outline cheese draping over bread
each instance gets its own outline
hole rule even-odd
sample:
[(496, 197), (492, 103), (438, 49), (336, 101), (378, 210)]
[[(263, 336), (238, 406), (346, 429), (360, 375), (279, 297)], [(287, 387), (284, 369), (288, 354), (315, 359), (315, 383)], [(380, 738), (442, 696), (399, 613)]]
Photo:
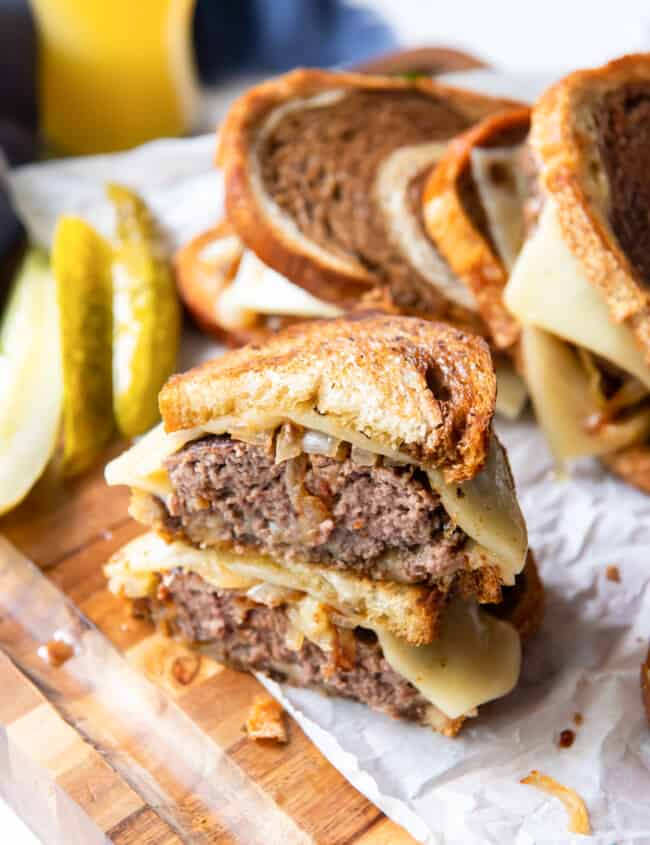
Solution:
[[(358, 613), (359, 608), (341, 607), (340, 589), (334, 592), (334, 606), (347, 615), (351, 625), (360, 624), (376, 633), (385, 658), (394, 670), (409, 681), (436, 707), (452, 719), (471, 712), (481, 704), (504, 695), (512, 690), (519, 678), (521, 653), (520, 636), (510, 623), (495, 618), (470, 602), (455, 599), (446, 610), (438, 639), (427, 645), (413, 645), (396, 636), (372, 612)], [(136, 596), (150, 594), (154, 572), (162, 574), (178, 567), (184, 571), (196, 573), (219, 589), (247, 590), (259, 582), (278, 584), (296, 591), (296, 596), (287, 594), (283, 601), (304, 606), (305, 583), (298, 572), (278, 566), (264, 556), (241, 555), (215, 550), (197, 549), (179, 541), (169, 544), (151, 532), (127, 544), (106, 566), (111, 590)], [(320, 601), (332, 605), (332, 590), (337, 581), (367, 581), (305, 564), (310, 571), (315, 568), (327, 585), (313, 586), (318, 582), (309, 578), (309, 594)], [(357, 601), (372, 601), (372, 594), (360, 589)], [(314, 632), (305, 624), (303, 633), (309, 638)], [(298, 623), (305, 614), (298, 613), (290, 617)]]
[(546, 434), (555, 457), (560, 461), (579, 456), (604, 455), (642, 441), (650, 435), (650, 409), (641, 407), (620, 420), (608, 421), (590, 430), (588, 423), (598, 418), (601, 410), (589, 386), (589, 377), (570, 344), (584, 348), (612, 362), (650, 389), (650, 369), (632, 333), (627, 327), (612, 320), (608, 307), (594, 286), (586, 279), (580, 264), (563, 239), (553, 199), (547, 198), (536, 230), (526, 242), (516, 263), (505, 293), (506, 304), (522, 323), (522, 355), (529, 389), (540, 423)]
[[(492, 434), (486, 466), (476, 477), (459, 484), (447, 484), (438, 470), (426, 468), (432, 488), (440, 495), (442, 505), (450, 516), (477, 545), (477, 561), (482, 556), (485, 563), (491, 563), (499, 568), (504, 584), (511, 585), (523, 567), (527, 551), (527, 535), (524, 521), (517, 502), (506, 456), (498, 440)], [(203, 427), (167, 434), (161, 424), (107, 466), (106, 479), (110, 485), (124, 485), (153, 494), (165, 501), (173, 492), (163, 461), (187, 443), (206, 434), (233, 433), (244, 421), (224, 417)], [(416, 463), (411, 457), (376, 443), (361, 434), (334, 424), (326, 416), (310, 411), (291, 414), (288, 421), (328, 434), (363, 449), (406, 463)], [(246, 424), (256, 426), (260, 430), (271, 430), (288, 419), (264, 420), (248, 418)]]
[(553, 200), (549, 197), (545, 202), (537, 228), (525, 244), (515, 265), (505, 292), (505, 300), (508, 307), (524, 324), (532, 324), (576, 345), (588, 349), (612, 362), (650, 388), (650, 368), (631, 331), (624, 325), (613, 321), (608, 307), (596, 288), (587, 280), (580, 263), (564, 241)]

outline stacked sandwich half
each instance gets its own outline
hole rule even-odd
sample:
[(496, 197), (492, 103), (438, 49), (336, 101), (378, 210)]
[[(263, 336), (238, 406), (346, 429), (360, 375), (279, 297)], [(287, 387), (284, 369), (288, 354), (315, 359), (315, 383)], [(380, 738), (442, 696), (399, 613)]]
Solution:
[(295, 684), (354, 699), (395, 716), (424, 724), (452, 736), (479, 705), (510, 692), (519, 677), (522, 637), (536, 628), (542, 609), (542, 590), (532, 561), (506, 455), (491, 429), (497, 383), (488, 349), (483, 340), (442, 324), (395, 316), (361, 316), (292, 326), (263, 342), (230, 353), (170, 381), (160, 395), (163, 424), (107, 467), (107, 480), (132, 487), (131, 514), (150, 530), (113, 556), (106, 569), (112, 590), (145, 603), (150, 613), (184, 638), (210, 648), (219, 659), (238, 668), (264, 672)]

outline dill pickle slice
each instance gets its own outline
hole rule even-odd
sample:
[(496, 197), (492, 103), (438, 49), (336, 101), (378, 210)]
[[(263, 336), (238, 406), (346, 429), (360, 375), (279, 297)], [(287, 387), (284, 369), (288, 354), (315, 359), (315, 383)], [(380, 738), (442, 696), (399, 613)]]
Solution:
[(55, 233), (51, 259), (56, 283), (61, 325), (61, 345), (63, 368), (63, 473), (67, 476), (77, 475), (92, 466), (114, 431), (112, 396), (112, 281), (111, 277), (112, 247), (96, 231), (80, 218), (65, 216), (60, 219)]
[(150, 429), (159, 419), (158, 394), (162, 386), (174, 369), (180, 340), (180, 310), (171, 266), (166, 257), (162, 237), (150, 212), (143, 200), (131, 190), (118, 184), (108, 184), (106, 193), (115, 206), (117, 217), (117, 237), (113, 270), (114, 300), (113, 366), (114, 412), (118, 427), (124, 436), (133, 437)]
[(60, 352), (59, 319), (55, 285), (46, 253), (31, 247), (26, 253), (13, 281), (0, 325), (0, 514), (7, 512), (23, 499), (42, 474), (56, 447), (62, 404), (63, 391)]

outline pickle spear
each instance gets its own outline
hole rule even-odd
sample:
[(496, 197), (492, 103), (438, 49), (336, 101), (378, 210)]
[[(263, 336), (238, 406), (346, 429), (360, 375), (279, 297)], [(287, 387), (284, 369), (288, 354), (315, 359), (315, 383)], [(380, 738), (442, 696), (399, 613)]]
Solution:
[(63, 392), (56, 288), (45, 253), (32, 248), (26, 254), (13, 282), (0, 328), (0, 514), (5, 513), (21, 501), (41, 475), (55, 450), (61, 413)]
[(112, 284), (111, 273), (112, 247), (91, 227), (80, 218), (65, 216), (60, 219), (55, 233), (52, 254), (52, 266), (56, 281), (61, 323), (61, 350), (63, 365), (63, 431), (64, 435), (63, 472), (66, 476), (78, 475), (92, 465), (111, 437), (114, 427), (112, 400)]
[(124, 436), (133, 437), (150, 429), (159, 419), (157, 396), (162, 386), (174, 369), (180, 337), (180, 310), (171, 268), (166, 256), (163, 242), (150, 211), (139, 196), (124, 186), (111, 184), (106, 187), (108, 196), (115, 206), (117, 217), (117, 237), (113, 270), (114, 302), (113, 367), (114, 410), (118, 428)]

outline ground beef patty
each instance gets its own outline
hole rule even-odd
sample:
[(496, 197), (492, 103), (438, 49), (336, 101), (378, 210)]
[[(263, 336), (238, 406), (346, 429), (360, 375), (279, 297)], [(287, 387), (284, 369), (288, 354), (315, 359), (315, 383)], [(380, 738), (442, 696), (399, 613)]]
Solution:
[(448, 139), (467, 128), (471, 121), (447, 103), (414, 90), (410, 92), (376, 91), (354, 91), (327, 105), (290, 111), (279, 119), (260, 146), (259, 157), (266, 190), (306, 236), (335, 255), (356, 260), (369, 271), (388, 282), (397, 305), (416, 309), (439, 308), (440, 293), (411, 267), (389, 237), (381, 215), (373, 201), (377, 170), (390, 153), (401, 147)]
[(467, 538), (459, 528), (453, 529), (437, 495), (431, 491), (425, 478), (407, 467), (361, 466), (348, 458), (337, 460), (317, 455), (305, 455), (277, 464), (267, 450), (225, 437), (210, 436), (191, 443), (165, 461), (173, 488), (166, 528), (172, 532), (183, 532), (191, 542), (201, 545), (233, 544), (238, 552), (255, 548), (280, 559), (297, 559), (355, 571), (375, 577), (406, 582), (420, 582), (439, 579), (465, 566), (464, 544)]
[(648, 176), (650, 169), (650, 85), (634, 84), (616, 90), (606, 95), (598, 120), (600, 151), (606, 172), (609, 188), (609, 211), (612, 228), (627, 256), (636, 269), (642, 282), (650, 287), (650, 183)]
[(429, 703), (409, 682), (395, 672), (384, 659), (376, 638), (372, 632), (359, 628), (355, 630), (353, 654), (347, 670), (333, 664), (330, 656), (306, 639), (298, 651), (287, 647), (288, 622), (284, 606), (272, 609), (249, 601), (244, 594), (233, 591), (219, 591), (194, 574), (174, 573), (165, 579), (167, 601), (150, 600), (150, 608), (154, 617), (163, 616), (187, 640), (212, 644), (216, 658), (238, 669), (264, 672), (281, 681), (287, 680), (297, 686), (316, 688), (329, 694), (353, 698), (393, 716), (423, 721)]

